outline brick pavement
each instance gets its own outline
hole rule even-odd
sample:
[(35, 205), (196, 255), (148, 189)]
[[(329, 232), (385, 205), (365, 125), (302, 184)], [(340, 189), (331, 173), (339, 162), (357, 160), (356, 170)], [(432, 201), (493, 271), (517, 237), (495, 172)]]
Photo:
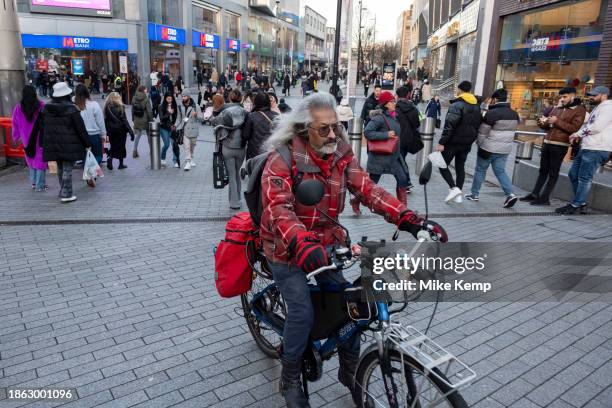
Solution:
[[(93, 191), (77, 183), (78, 202), (63, 206), (56, 201), (57, 181), (49, 179), (50, 193), (31, 193), (23, 170), (0, 178), (0, 221), (23, 221), (23, 225), (2, 225), (0, 234), (0, 387), (76, 387), (79, 399), (62, 405), (68, 407), (272, 407), (284, 405), (276, 392), (280, 366), (259, 352), (241, 316), (238, 299), (221, 299), (214, 290), (212, 249), (223, 234), (223, 222), (213, 220), (228, 217), (226, 191), (213, 191), (206, 160), (210, 153), (210, 130), (203, 130), (197, 155), (199, 167), (189, 173), (170, 168), (155, 173), (146, 169), (145, 159), (127, 160), (128, 170), (109, 173)], [(474, 407), (609, 407), (612, 396), (612, 306), (593, 295), (592, 300), (572, 303), (548, 302), (440, 304), (430, 331), (431, 337), (472, 365), (480, 377), (462, 395)], [(566, 217), (532, 213), (533, 209), (520, 206), (510, 212), (499, 210), (502, 198), (495, 186), (486, 186), (481, 203), (441, 204), (445, 189), (438, 174), (430, 186), (430, 211), (447, 229), (453, 241), (492, 242), (612, 242), (612, 216)], [(326, 362), (322, 380), (312, 385), (312, 407), (351, 407), (350, 397), (336, 381), (337, 359)], [(386, 238), (392, 235), (393, 228), (372, 215), (357, 219), (347, 215), (342, 218), (355, 237)], [(423, 302), (412, 304), (401, 319), (424, 330), (434, 305)], [(51, 407), (61, 405), (45, 402), (17, 403), (0, 401), (0, 407)], [(418, 189), (411, 197), (412, 206), (422, 211), (424, 194)], [(54, 225), (36, 225), (43, 220), (54, 221)]]

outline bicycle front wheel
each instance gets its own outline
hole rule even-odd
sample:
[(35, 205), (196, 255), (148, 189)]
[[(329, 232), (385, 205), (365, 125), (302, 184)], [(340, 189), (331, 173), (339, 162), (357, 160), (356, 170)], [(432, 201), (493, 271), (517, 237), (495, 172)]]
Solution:
[(422, 365), (411, 357), (394, 349), (389, 351), (389, 356), (393, 381), (387, 381), (386, 387), (377, 350), (372, 350), (362, 360), (357, 370), (355, 390), (359, 408), (371, 408), (390, 407), (394, 406), (387, 394), (387, 388), (395, 389), (394, 396), (398, 407), (407, 407), (424, 408), (433, 407), (456, 408), (468, 408), (467, 404), (458, 392), (452, 389), (438, 378), (430, 373), (426, 373)]

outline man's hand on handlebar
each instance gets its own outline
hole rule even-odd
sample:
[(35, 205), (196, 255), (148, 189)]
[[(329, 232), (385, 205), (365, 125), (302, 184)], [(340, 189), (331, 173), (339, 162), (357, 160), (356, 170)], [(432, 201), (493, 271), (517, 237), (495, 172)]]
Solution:
[(427, 220), (424, 225), (424, 229), (429, 232), (433, 237), (433, 235), (437, 236), (437, 240), (445, 244), (448, 240), (448, 236), (444, 228), (439, 224), (434, 221), (428, 220)]
[(330, 265), (325, 248), (321, 244), (314, 233), (302, 231), (296, 234), (290, 246), (294, 251), (296, 264), (307, 274), (322, 267)]
[(419, 239), (418, 235), (419, 231), (427, 231), (433, 239), (444, 243), (448, 241), (448, 235), (442, 226), (435, 222), (430, 220), (425, 221), (425, 220), (414, 213), (405, 212), (401, 217), (398, 223), (398, 230), (409, 232), (417, 239)]

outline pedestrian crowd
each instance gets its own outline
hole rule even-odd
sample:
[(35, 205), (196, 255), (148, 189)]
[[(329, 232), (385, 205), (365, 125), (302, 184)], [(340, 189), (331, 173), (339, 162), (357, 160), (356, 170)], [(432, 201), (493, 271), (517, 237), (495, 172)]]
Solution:
[[(220, 73), (213, 68), (196, 71), (198, 92), (197, 101), (183, 91), (182, 79), (163, 72), (151, 72), (151, 88), (141, 85), (134, 90), (130, 121), (120, 89), (108, 93), (103, 108), (91, 99), (91, 85), (78, 82), (73, 92), (68, 82), (58, 82), (53, 85), (51, 101), (46, 105), (38, 99), (36, 86), (26, 86), (13, 115), (13, 139), (25, 144), (32, 188), (37, 191), (48, 190), (45, 175), (51, 161), (56, 163), (62, 203), (74, 201), (71, 176), (75, 162), (83, 161), (89, 149), (100, 166), (105, 161), (107, 170), (125, 170), (127, 136), (133, 141), (132, 158), (138, 159), (140, 140), (148, 134), (149, 123), (158, 119), (162, 144), (160, 158), (162, 166), (167, 166), (167, 152), (172, 151), (171, 166), (189, 171), (198, 164), (194, 160), (200, 126), (205, 123), (214, 127), (217, 150), (224, 159), (230, 209), (241, 208), (241, 169), (246, 161), (264, 152), (264, 146), (283, 115), (292, 111), (285, 99), (277, 96), (274, 85), (281, 86), (283, 96), (287, 96), (301, 78), (303, 96), (317, 92), (317, 82), (327, 79), (326, 71), (298, 72), (281, 71), (264, 74), (257, 71), (226, 70)], [(408, 155), (418, 153), (423, 147), (419, 130), (423, 118), (433, 118), (442, 133), (435, 150), (440, 163), (440, 173), (449, 189), (444, 201), (450, 204), (467, 200), (478, 203), (487, 171), (491, 166), (505, 196), (503, 208), (512, 208), (519, 200), (535, 205), (550, 205), (550, 196), (558, 179), (562, 163), (570, 148), (574, 159), (569, 174), (575, 196), (571, 203), (556, 210), (560, 213), (586, 213), (586, 202), (596, 170), (607, 161), (612, 150), (612, 102), (608, 101), (609, 89), (598, 85), (588, 93), (595, 108), (589, 116), (574, 87), (560, 89), (558, 102), (544, 111), (537, 123), (546, 133), (542, 147), (538, 178), (532, 191), (519, 199), (505, 168), (520, 121), (518, 113), (511, 108), (506, 89), (497, 89), (484, 104), (472, 93), (472, 83), (465, 81), (461, 82), (444, 118), (439, 95), (434, 94), (426, 77), (418, 85), (400, 71), (398, 79), (402, 85), (394, 93), (382, 90), (379, 73), (375, 70), (361, 77), (365, 92), (373, 83), (373, 92), (367, 96), (361, 112), (368, 149), (367, 171), (373, 183), (378, 183), (384, 173), (396, 178), (396, 199), (405, 204), (413, 186), (407, 164)], [(336, 98), (338, 118), (345, 131), (354, 114), (346, 98)], [(471, 188), (464, 194), (466, 159), (474, 147), (477, 155)], [(361, 214), (359, 202), (355, 197), (349, 201), (355, 214)], [(96, 177), (85, 180), (90, 187), (95, 187)], [(453, 163), (454, 175), (448, 166)]]

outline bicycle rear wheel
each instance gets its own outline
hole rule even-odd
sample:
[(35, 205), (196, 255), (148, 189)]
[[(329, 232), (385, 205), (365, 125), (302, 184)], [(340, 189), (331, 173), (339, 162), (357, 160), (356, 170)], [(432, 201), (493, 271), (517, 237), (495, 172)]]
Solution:
[[(244, 315), (250, 332), (259, 348), (268, 356), (272, 358), (279, 358), (282, 341), (282, 337), (276, 330), (283, 327), (286, 314), (286, 307), (279, 290), (270, 279), (266, 279), (257, 273), (253, 279), (251, 290), (241, 296), (241, 301)], [(274, 328), (272, 325), (257, 318), (252, 309), (252, 299), (265, 290), (264, 294), (258, 302), (257, 307), (273, 320)]]
[[(409, 407), (422, 408), (433, 407), (456, 408), (468, 408), (467, 404), (460, 394), (452, 389), (438, 378), (430, 373), (426, 373), (424, 367), (418, 362), (406, 354), (402, 356), (399, 351), (394, 349), (389, 351), (393, 381), (396, 388), (395, 398), (399, 407)], [(391, 407), (387, 395), (377, 350), (371, 350), (362, 360), (358, 368), (356, 376), (355, 395), (359, 408)]]

